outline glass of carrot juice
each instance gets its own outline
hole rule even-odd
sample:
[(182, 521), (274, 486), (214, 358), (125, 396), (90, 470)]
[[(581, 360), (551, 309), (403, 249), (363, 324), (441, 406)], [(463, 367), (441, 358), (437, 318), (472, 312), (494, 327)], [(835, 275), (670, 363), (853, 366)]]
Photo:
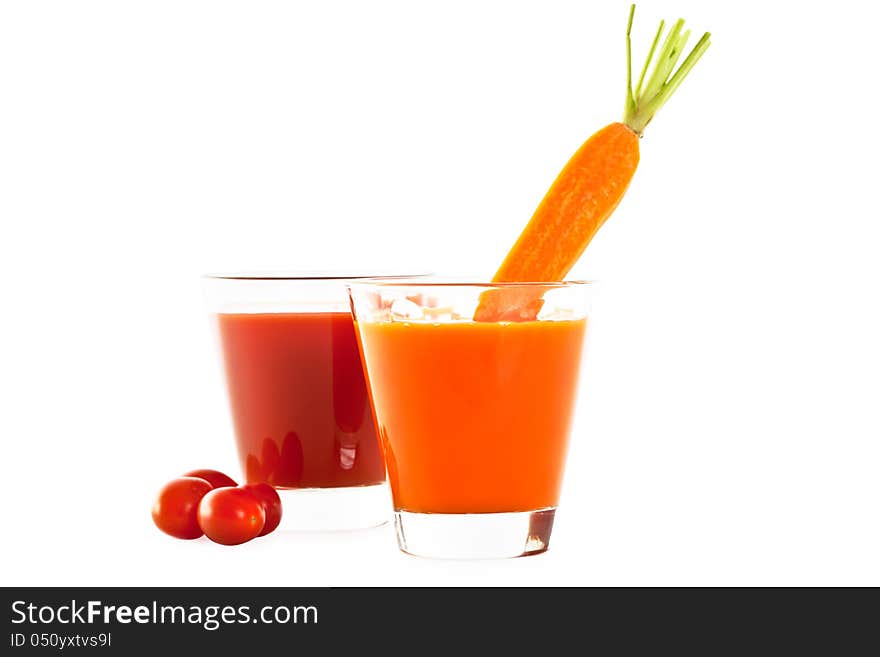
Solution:
[(350, 309), (346, 284), (367, 276), (256, 272), (206, 275), (203, 280), (208, 302), (218, 333), (239, 457), (245, 480), (249, 483), (266, 482), (277, 488), (283, 503), (282, 529), (319, 530), (352, 529), (379, 525), (390, 519), (391, 511), (382, 456), (371, 412)]
[(547, 549), (560, 492), (575, 401), (588, 313), (588, 282), (481, 284), (483, 283), (353, 282), (349, 289), (368, 387), (391, 487), (399, 546), (405, 553), (438, 558), (497, 558), (537, 554)]

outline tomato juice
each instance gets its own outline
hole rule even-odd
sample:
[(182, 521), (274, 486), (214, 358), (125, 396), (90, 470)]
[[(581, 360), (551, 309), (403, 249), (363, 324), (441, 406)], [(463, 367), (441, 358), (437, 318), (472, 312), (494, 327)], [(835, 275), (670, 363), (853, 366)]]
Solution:
[(228, 389), (240, 461), (248, 483), (265, 482), (280, 488), (332, 488), (377, 484), (385, 481), (385, 470), (373, 422), (352, 319), (349, 312), (280, 312), (276, 313), (221, 313), (217, 315)]

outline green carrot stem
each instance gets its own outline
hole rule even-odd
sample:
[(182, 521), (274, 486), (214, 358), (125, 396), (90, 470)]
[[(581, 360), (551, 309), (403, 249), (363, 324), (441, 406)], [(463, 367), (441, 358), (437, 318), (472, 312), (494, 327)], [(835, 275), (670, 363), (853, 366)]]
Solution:
[[(656, 113), (666, 103), (698, 61), (710, 44), (710, 33), (705, 33), (684, 60), (676, 71), (676, 65), (681, 57), (691, 34), (690, 30), (684, 30), (684, 20), (680, 19), (670, 28), (658, 52), (657, 47), (660, 43), (666, 22), (661, 22), (634, 90), (632, 84), (631, 31), (634, 17), (635, 5), (631, 5), (626, 34), (627, 64), (627, 95), (623, 122), (640, 135)], [(645, 83), (645, 79), (652, 62), (655, 67)]]
[(643, 83), (653, 57), (665, 27), (665, 21), (661, 20), (659, 27), (643, 67), (634, 95), (639, 96), (641, 92)]

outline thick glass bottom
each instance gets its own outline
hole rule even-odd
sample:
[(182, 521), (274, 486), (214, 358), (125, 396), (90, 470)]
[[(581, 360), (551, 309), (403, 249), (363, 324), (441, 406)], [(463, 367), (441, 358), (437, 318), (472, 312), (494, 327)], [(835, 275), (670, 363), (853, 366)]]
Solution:
[(283, 513), (279, 529), (287, 531), (325, 531), (361, 529), (379, 526), (390, 520), (392, 509), (389, 490), (386, 483), (369, 485), (333, 488), (286, 489), (276, 488), (282, 501)]
[(416, 556), (451, 559), (490, 559), (520, 557), (542, 553), (548, 549), (555, 513), (555, 507), (533, 511), (505, 513), (449, 514), (415, 513), (401, 510), (395, 513), (395, 522), (399, 546), (402, 551)]

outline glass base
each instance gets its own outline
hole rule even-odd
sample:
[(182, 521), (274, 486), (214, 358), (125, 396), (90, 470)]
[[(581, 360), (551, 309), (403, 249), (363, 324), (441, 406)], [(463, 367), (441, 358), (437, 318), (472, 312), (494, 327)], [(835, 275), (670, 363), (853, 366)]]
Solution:
[(439, 514), (398, 511), (394, 515), (399, 546), (402, 551), (415, 556), (452, 559), (485, 559), (508, 558), (540, 554), (548, 549), (555, 513), (555, 507), (529, 512), (460, 514)]
[(283, 512), (279, 530), (286, 531), (327, 531), (363, 529), (382, 525), (390, 520), (392, 508), (389, 490), (386, 483), (370, 485), (333, 488), (276, 489), (281, 499)]

